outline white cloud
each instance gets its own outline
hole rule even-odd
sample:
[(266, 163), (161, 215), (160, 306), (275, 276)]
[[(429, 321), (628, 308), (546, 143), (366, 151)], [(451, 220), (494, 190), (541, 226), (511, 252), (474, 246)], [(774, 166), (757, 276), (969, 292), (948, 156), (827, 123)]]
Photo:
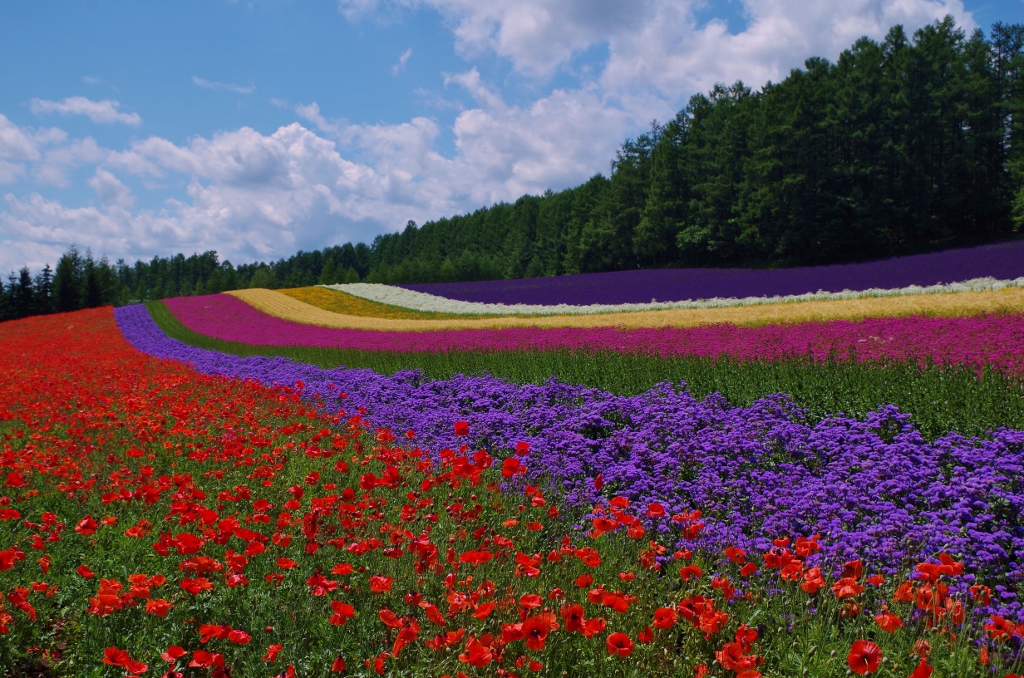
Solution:
[[(111, 256), (128, 258), (214, 249), (236, 262), (272, 258), (353, 239), (368, 241), (378, 232), (399, 228), (409, 219), (423, 221), (582, 182), (596, 172), (605, 172), (621, 140), (645, 128), (651, 118), (669, 119), (692, 94), (738, 78), (755, 87), (781, 78), (812, 54), (833, 59), (862, 34), (880, 39), (893, 23), (904, 23), (909, 32), (950, 12), (967, 29), (974, 25), (960, 0), (745, 0), (745, 29), (732, 34), (723, 20), (698, 23), (693, 10), (699, 0), (524, 0), (514, 3), (480, 0), (342, 0), (338, 7), (350, 20), (381, 16), (405, 7), (430, 6), (444, 15), (455, 33), (458, 51), (467, 58), (486, 52), (503, 58), (540, 88), (556, 70), (569, 68), (573, 56), (598, 44), (607, 46), (607, 61), (572, 87), (550, 91), (518, 105), (509, 103), (498, 84), (486, 81), (476, 67), (444, 76), (445, 94), (466, 92), (468, 104), (448, 102), (437, 93), (419, 91), (417, 95), (458, 113), (449, 130), (425, 116), (394, 124), (357, 124), (323, 111), (315, 101), (292, 108), (300, 120), (266, 135), (247, 126), (179, 143), (152, 135), (116, 150), (101, 147), (91, 138), (67, 141), (63, 131), (21, 129), (0, 114), (0, 182), (15, 182), (26, 176), (65, 186), (73, 169), (94, 164), (89, 184), (96, 193), (96, 206), (70, 207), (36, 194), (7, 197), (0, 207), (0, 270), (59, 252), (73, 242)], [(188, 186), (158, 209), (138, 209), (133, 194), (114, 173), (143, 177), (142, 185), (163, 189)], [(193, 78), (197, 86), (248, 94), (256, 89)], [(33, 110), (68, 112), (72, 98), (62, 103), (33, 101)], [(438, 150), (440, 139), (450, 131), (456, 151), (448, 158)], [(86, 102), (118, 115), (117, 102)], [(410, 48), (394, 66), (397, 74), (413, 55)], [(278, 108), (292, 107), (285, 101), (271, 100)]]
[(97, 164), (105, 161), (110, 154), (110, 150), (100, 147), (93, 137), (86, 137), (85, 139), (75, 140), (47, 151), (35, 167), (34, 172), (35, 177), (41, 181), (59, 187), (64, 187), (68, 185), (67, 172), (84, 165)]
[(30, 103), (30, 110), (37, 115), (54, 112), (66, 115), (85, 115), (94, 123), (122, 123), (134, 126), (140, 125), (142, 121), (141, 117), (136, 113), (123, 113), (118, 110), (120, 103), (114, 100), (93, 101), (85, 97), (77, 96), (67, 98), (60, 102), (33, 98)]
[(724, 22), (719, 20), (697, 26), (687, 5), (670, 2), (659, 3), (650, 19), (638, 30), (614, 35), (609, 38), (609, 60), (601, 76), (601, 85), (612, 92), (635, 91), (648, 86), (667, 98), (679, 101), (681, 96), (707, 90), (717, 82), (732, 83), (739, 79), (756, 88), (770, 80), (778, 82), (812, 55), (833, 59), (864, 35), (881, 40), (892, 25), (902, 24), (910, 31), (952, 14), (960, 26), (971, 29), (975, 24), (960, 0), (853, 0), (846, 2), (791, 0), (747, 0), (744, 4), (747, 26), (744, 31), (732, 35)]
[(16, 125), (5, 116), (0, 113), (0, 158), (5, 158), (19, 160), (37, 160), (40, 156), (37, 143), (30, 133)]
[(607, 45), (610, 53), (602, 84), (614, 88), (652, 85), (674, 100), (701, 90), (723, 79), (730, 82), (740, 78), (758, 87), (769, 79), (778, 79), (812, 55), (833, 58), (863, 34), (880, 39), (892, 24), (901, 23), (912, 29), (951, 14), (962, 27), (973, 28), (974, 22), (960, 0), (741, 0), (747, 28), (738, 34), (730, 34), (724, 20), (714, 19), (699, 25), (693, 12), (708, 7), (704, 0), (516, 0), (339, 0), (339, 9), (352, 22), (400, 8), (431, 7), (445, 17), (453, 27), (458, 51), (469, 59), (488, 51), (504, 58), (525, 75), (546, 78), (582, 51), (596, 45)]
[(236, 84), (215, 82), (204, 79), (194, 75), (192, 79), (197, 86), (206, 89), (224, 91), (228, 91), (243, 94), (249, 94), (255, 91), (255, 85), (251, 83), (246, 86), (241, 86)]
[(406, 65), (414, 50), (410, 47), (400, 55), (398, 61), (391, 69), (391, 73), (396, 76), (401, 72), (405, 70)]
[(49, 144), (63, 142), (66, 138), (66, 133), (56, 128), (34, 130), (19, 127), (0, 113), (0, 184), (12, 184), (27, 174), (24, 161), (37, 161), (42, 157), (40, 148)]
[(295, 107), (295, 112), (302, 118), (314, 124), (316, 128), (336, 138), (343, 139), (347, 139), (346, 126), (346, 121), (328, 121), (321, 113), (318, 104), (314, 102), (307, 105), (299, 105)]
[(109, 172), (101, 168), (97, 168), (89, 183), (96, 193), (101, 205), (109, 209), (117, 208), (128, 210), (134, 205), (135, 200), (130, 191), (119, 179)]

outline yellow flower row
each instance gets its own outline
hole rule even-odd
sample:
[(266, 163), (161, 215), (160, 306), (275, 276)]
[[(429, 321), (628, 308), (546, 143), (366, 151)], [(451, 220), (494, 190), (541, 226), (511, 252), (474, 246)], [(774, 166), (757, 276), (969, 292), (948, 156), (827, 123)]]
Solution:
[(810, 301), (708, 309), (678, 309), (621, 313), (527, 317), (436, 318), (382, 317), (333, 311), (302, 301), (294, 295), (263, 289), (246, 289), (229, 293), (264, 312), (286, 320), (325, 327), (408, 332), (465, 329), (494, 329), (514, 327), (616, 327), (631, 328), (654, 327), (688, 327), (727, 323), (750, 326), (784, 323), (922, 315), (946, 317), (981, 315), (991, 313), (1024, 313), (1024, 288), (1005, 288), (997, 291), (964, 292), (888, 297), (874, 297), (833, 301)]
[(465, 315), (415, 310), (372, 301), (339, 291), (317, 286), (278, 290), (282, 294), (314, 307), (335, 313), (352, 316), (406, 320), (439, 320), (475, 318), (480, 316)]

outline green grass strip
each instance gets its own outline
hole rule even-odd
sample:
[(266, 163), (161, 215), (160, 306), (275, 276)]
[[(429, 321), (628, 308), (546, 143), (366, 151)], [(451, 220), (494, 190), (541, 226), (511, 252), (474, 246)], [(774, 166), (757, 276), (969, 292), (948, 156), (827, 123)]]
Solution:
[(553, 376), (562, 381), (586, 385), (621, 395), (636, 395), (663, 381), (684, 381), (698, 399), (717, 392), (734, 405), (745, 406), (769, 393), (788, 393), (799, 406), (807, 409), (812, 422), (841, 413), (861, 418), (882, 405), (893, 404), (910, 415), (924, 436), (932, 440), (952, 431), (972, 437), (1000, 427), (1024, 429), (1024, 386), (1020, 379), (987, 369), (979, 375), (972, 369), (958, 367), (920, 366), (912, 362), (859, 363), (837, 356), (820, 363), (809, 359), (740, 362), (735, 360), (694, 357), (662, 357), (604, 352), (539, 351), (416, 353), (404, 353), (295, 346), (262, 346), (223, 341), (196, 333), (183, 326), (161, 302), (150, 302), (146, 305), (157, 324), (171, 337), (193, 346), (243, 356), (282, 356), (331, 370), (339, 366), (370, 369), (388, 375), (404, 369), (418, 369), (432, 379), (445, 379), (457, 374), (488, 374), (522, 384), (541, 384)]

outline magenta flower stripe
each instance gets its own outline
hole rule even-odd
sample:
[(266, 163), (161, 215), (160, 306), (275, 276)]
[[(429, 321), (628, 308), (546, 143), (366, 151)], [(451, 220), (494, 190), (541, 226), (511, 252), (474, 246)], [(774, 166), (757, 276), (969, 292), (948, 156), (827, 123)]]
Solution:
[(724, 356), (745, 360), (766, 360), (809, 355), (821, 360), (831, 353), (844, 356), (854, 351), (859, 360), (918, 359), (946, 364), (989, 365), (1011, 372), (1024, 372), (1024, 315), (997, 315), (963, 318), (904, 317), (747, 327), (726, 324), (693, 328), (649, 328), (624, 330), (615, 328), (514, 328), (491, 330), (454, 330), (423, 332), (396, 332), (327, 328), (297, 323), (270, 316), (229, 295), (173, 298), (164, 302), (181, 323), (194, 332), (227, 341), (274, 346), (294, 345), (403, 352), (568, 350), (638, 352), (667, 356), (691, 355), (714, 358)]

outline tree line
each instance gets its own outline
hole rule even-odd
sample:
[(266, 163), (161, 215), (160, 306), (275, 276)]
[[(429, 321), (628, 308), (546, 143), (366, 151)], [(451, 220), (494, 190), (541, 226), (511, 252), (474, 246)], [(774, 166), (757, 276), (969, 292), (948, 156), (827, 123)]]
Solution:
[(376, 237), (370, 245), (350, 243), (280, 259), (235, 266), (213, 252), (113, 263), (70, 248), (52, 271), (12, 273), (0, 296), (0, 318), (251, 287), (273, 288), (356, 281), (395, 283), (505, 279), (655, 267), (712, 266), (776, 267), (850, 261), (995, 239), (1016, 233), (1024, 222), (1024, 26), (995, 24), (987, 37), (980, 29), (968, 36), (949, 16), (908, 36), (901, 25), (893, 27), (881, 43), (862, 37), (833, 63), (815, 56), (782, 80), (754, 90), (740, 82), (693, 96), (675, 118), (623, 143), (606, 176), (599, 173), (580, 186), (484, 208)]

